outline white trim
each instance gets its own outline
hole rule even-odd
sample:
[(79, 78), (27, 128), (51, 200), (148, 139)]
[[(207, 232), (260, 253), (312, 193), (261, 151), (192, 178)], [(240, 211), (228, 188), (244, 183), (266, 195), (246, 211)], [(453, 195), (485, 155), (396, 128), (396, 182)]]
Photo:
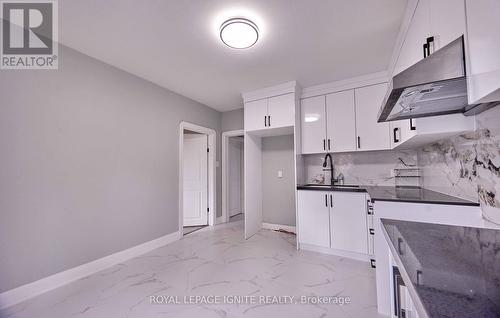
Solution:
[(317, 96), (323, 95), (336, 92), (378, 84), (383, 83), (388, 81), (388, 74), (386, 70), (381, 72), (373, 73), (351, 78), (346, 79), (324, 84), (303, 88), (302, 87), (301, 99)]
[(300, 242), (299, 247), (302, 251), (303, 250), (311, 251), (321, 253), (343, 257), (353, 259), (360, 261), (369, 262), (370, 258), (371, 258), (369, 254), (364, 254), (348, 251), (331, 248), (312, 245), (301, 243)]
[(284, 230), (288, 232), (296, 233), (296, 227), (294, 226), (285, 225), (268, 223), (262, 223), (262, 228), (268, 230), (274, 230), (278, 231), (280, 230)]
[(222, 216), (220, 216), (216, 218), (216, 225), (220, 224), (225, 222)]
[(292, 81), (285, 83), (253, 91), (249, 92), (242, 93), (242, 97), (245, 103), (270, 97), (292, 93), (296, 93), (299, 86), (296, 81)]
[(87, 263), (41, 279), (36, 281), (7, 291), (0, 294), (0, 309), (4, 309), (62, 286), (100, 271), (127, 260), (146, 253), (180, 239), (180, 232), (175, 232), (150, 241)]
[(222, 133), (222, 209), (221, 222), (229, 222), (229, 216), (227, 212), (227, 198), (228, 188), (227, 190), (228, 184), (228, 172), (227, 174), (228, 166), (227, 164), (228, 160), (228, 143), (230, 137), (240, 136), (244, 136), (244, 130), (235, 130)]
[(216, 142), (217, 134), (215, 130), (195, 124), (184, 121), (181, 121), (179, 128), (179, 161), (178, 165), (179, 179), (179, 196), (178, 200), (179, 208), (179, 232), (183, 235), (183, 154), (184, 130), (188, 130), (208, 135), (208, 147), (210, 150), (208, 156), (208, 206), (209, 210), (208, 217), (208, 225), (212, 226), (216, 224), (216, 168), (216, 152), (217, 154)]

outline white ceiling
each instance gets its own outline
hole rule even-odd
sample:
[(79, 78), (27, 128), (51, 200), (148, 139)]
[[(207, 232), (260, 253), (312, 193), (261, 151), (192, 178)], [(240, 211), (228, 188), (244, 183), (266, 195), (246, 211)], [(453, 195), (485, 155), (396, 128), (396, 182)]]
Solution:
[[(242, 107), (241, 93), (278, 84), (295, 79), (304, 87), (320, 84), (387, 69), (406, 4), (406, 0), (171, 0), (59, 0), (60, 42), (70, 47), (221, 111), (236, 109)], [(243, 14), (257, 23), (262, 32), (259, 42), (252, 48), (245, 50), (236, 50), (225, 47), (217, 37), (218, 26), (226, 18)]]

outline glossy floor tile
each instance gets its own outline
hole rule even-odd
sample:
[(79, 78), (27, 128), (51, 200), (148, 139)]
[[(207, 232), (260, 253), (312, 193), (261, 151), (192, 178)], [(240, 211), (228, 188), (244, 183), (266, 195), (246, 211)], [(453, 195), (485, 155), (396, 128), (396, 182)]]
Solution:
[[(91, 317), (292, 317), (377, 317), (376, 303), (375, 273), (366, 263), (328, 255), (295, 250), (295, 235), (262, 230), (249, 240), (243, 240), (243, 222), (239, 220), (231, 223), (206, 228), (191, 234), (178, 241), (55, 290), (0, 312), (0, 317), (24, 318)], [(350, 299), (350, 304), (319, 304), (316, 297), (308, 298), (309, 304), (299, 303), (307, 296), (330, 296), (330, 302)], [(203, 302), (188, 299), (184, 300), (183, 296), (200, 296)], [(246, 302), (235, 296), (249, 296)], [(286, 300), (284, 296), (294, 296), (293, 302)], [(151, 303), (151, 296), (156, 296), (156, 303)], [(228, 304), (229, 300), (241, 302), (238, 304)], [(172, 304), (176, 298), (181, 304)], [(217, 303), (210, 304), (210, 298)], [(282, 296), (277, 298), (263, 296)]]

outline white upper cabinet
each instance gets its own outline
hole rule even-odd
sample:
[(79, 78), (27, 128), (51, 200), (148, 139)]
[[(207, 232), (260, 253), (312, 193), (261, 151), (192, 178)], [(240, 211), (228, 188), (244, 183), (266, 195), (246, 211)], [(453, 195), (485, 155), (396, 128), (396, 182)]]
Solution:
[(356, 119), (357, 149), (361, 151), (378, 150), (391, 149), (390, 134), (390, 124), (386, 122), (380, 123), (377, 122), (379, 111), (388, 88), (386, 83), (379, 84), (355, 89)]
[(465, 13), (464, 0), (419, 0), (408, 29), (395, 66), (394, 76), (424, 58), (424, 44), (427, 44), (427, 39), (432, 37), (433, 41), (430, 41), (430, 53), (441, 48), (461, 36), (465, 33)]
[(397, 142), (392, 141), (392, 148), (401, 149), (414, 149), (437, 141), (446, 138), (452, 137), (468, 131), (473, 131), (475, 128), (475, 121), (474, 116), (465, 116), (461, 114), (451, 114), (447, 115), (435, 116), (431, 117), (417, 118), (410, 121), (405, 121), (391, 122), (391, 133), (393, 134), (392, 139), (396, 138)]
[(245, 131), (253, 131), (274, 128), (293, 127), (295, 123), (295, 94), (292, 93), (282, 95), (258, 100), (254, 101), (246, 102), (244, 107), (245, 113)]
[(437, 50), (450, 43), (465, 34), (465, 5), (464, 0), (424, 0), (424, 2), (428, 2), (429, 4), (431, 34), (434, 38), (434, 50)]
[(326, 96), (327, 131), (327, 149), (333, 152), (348, 152), (356, 150), (356, 118), (355, 109), (354, 90), (348, 90), (346, 91), (330, 94)]
[(431, 34), (429, 10), (429, 0), (420, 0), (415, 11), (401, 48), (396, 64), (394, 72), (394, 76), (424, 58), (423, 47), (426, 40)]
[(244, 122), (245, 130), (250, 131), (260, 130), (267, 128), (268, 104), (268, 99), (262, 99), (245, 103), (244, 112)]
[(468, 78), (468, 84), (469, 104), (474, 104), (480, 102), (491, 102), (500, 100), (500, 0), (466, 0), (467, 31), (466, 38), (466, 62)]
[(360, 88), (352, 89), (324, 95), (306, 98), (301, 101), (301, 120), (302, 154), (309, 154), (329, 152), (334, 153), (360, 151), (382, 150), (391, 149), (389, 123), (377, 123), (377, 116), (387, 89), (387, 83), (383, 83)]
[(319, 96), (315, 97), (307, 98), (301, 101), (301, 120), (302, 152), (304, 154), (309, 154), (325, 152), (326, 150), (326, 127), (325, 104), (325, 96)]
[(282, 95), (268, 98), (268, 127), (275, 128), (279, 128), (283, 127), (294, 126), (295, 120), (295, 93), (290, 93), (288, 94)]

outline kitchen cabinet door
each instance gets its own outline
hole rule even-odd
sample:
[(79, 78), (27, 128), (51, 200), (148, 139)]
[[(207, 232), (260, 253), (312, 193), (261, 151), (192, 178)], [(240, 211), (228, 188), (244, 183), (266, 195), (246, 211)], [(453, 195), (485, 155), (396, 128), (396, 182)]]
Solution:
[(390, 149), (391, 145), (390, 138), (390, 124), (387, 122), (378, 123), (377, 120), (379, 111), (382, 105), (383, 100), (387, 91), (387, 84), (385, 83), (355, 89), (356, 119), (357, 149), (358, 151), (381, 150)]
[(290, 93), (288, 94), (272, 97), (268, 99), (268, 111), (269, 119), (268, 123), (269, 127), (274, 128), (286, 127), (290, 126), (294, 126), (295, 120), (295, 93)]
[(308, 154), (321, 153), (326, 151), (326, 131), (325, 96), (319, 96), (315, 97), (307, 98), (301, 101), (301, 134), (302, 154)]
[(391, 121), (390, 123), (391, 141), (391, 148), (393, 149), (397, 147), (412, 138), (417, 134), (416, 125), (417, 119), (413, 119), (409, 120)]
[(500, 1), (496, 0), (466, 0), (467, 28), (466, 45), (468, 92), (469, 104), (474, 104), (480, 102), (492, 102), (500, 99), (500, 11)]
[(333, 206), (330, 210), (330, 221), (331, 243), (331, 248), (349, 251), (364, 254), (368, 254), (368, 237), (366, 194), (343, 192), (333, 192)]
[[(423, 45), (428, 37), (431, 36), (430, 17), (430, 0), (419, 0), (409, 27), (404, 40), (398, 57), (393, 75), (397, 74), (424, 58), (423, 51)], [(446, 23), (445, 16), (441, 17)]]
[(330, 247), (329, 204), (329, 192), (321, 191), (312, 191), (304, 190), (302, 191), (298, 191), (298, 239), (300, 243), (323, 247)]
[(345, 91), (326, 95), (327, 132), (327, 149), (331, 152), (348, 152), (356, 150), (356, 132), (354, 90), (349, 90)]
[[(431, 34), (434, 38), (434, 50), (437, 50), (457, 39), (465, 33), (465, 4), (464, 0), (427, 0), (429, 4), (430, 24)], [(424, 37), (421, 41), (425, 41)]]
[(268, 99), (263, 99), (261, 100), (253, 101), (245, 103), (244, 108), (244, 129), (247, 131), (252, 131), (259, 130), (267, 128), (267, 124), (268, 106)]

